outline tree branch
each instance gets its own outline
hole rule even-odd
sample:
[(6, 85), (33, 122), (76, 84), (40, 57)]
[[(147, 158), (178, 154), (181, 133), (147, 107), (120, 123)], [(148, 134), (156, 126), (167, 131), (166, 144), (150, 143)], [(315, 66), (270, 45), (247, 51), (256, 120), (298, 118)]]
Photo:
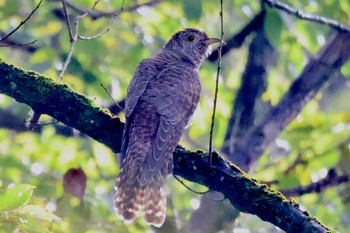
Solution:
[(19, 102), (27, 104), (36, 112), (49, 115), (68, 126), (72, 127), (100, 142), (105, 144), (115, 152), (119, 152), (120, 148), (123, 128), (123, 123), (117, 118), (112, 117), (108, 110), (102, 109), (93, 105), (92, 101), (88, 99), (83, 95), (74, 92), (68, 85), (59, 83), (47, 77), (31, 71), (27, 71), (5, 63), (0, 59), (0, 93), (7, 95), (15, 99)]
[(186, 179), (206, 186), (210, 189), (223, 193), (225, 197), (229, 200), (235, 208), (242, 212), (258, 215), (262, 220), (270, 222), (279, 227), (287, 232), (332, 232), (332, 230), (323, 225), (319, 222), (307, 212), (300, 210), (298, 205), (294, 202), (285, 198), (281, 193), (269, 189), (267, 185), (263, 185), (251, 178), (237, 167), (216, 154), (212, 160), (212, 164), (209, 163), (209, 156), (200, 151), (194, 152), (189, 152), (182, 148), (178, 148), (175, 152), (174, 161), (174, 174), (179, 175)]
[(300, 112), (307, 103), (314, 98), (314, 97), (324, 84), (331, 79), (336, 77), (335, 75), (343, 64), (350, 58), (350, 33), (339, 33), (331, 38), (321, 51), (308, 63), (298, 78), (294, 81), (289, 89), (278, 104), (270, 109), (268, 113), (264, 117), (262, 121), (248, 131), (239, 141), (235, 146), (232, 156), (240, 157), (245, 159), (240, 159), (238, 165), (244, 170), (248, 169), (250, 165), (256, 161), (265, 150), (275, 139), (278, 135)]
[[(174, 174), (204, 185), (213, 190), (222, 192), (238, 210), (259, 216), (263, 220), (268, 221), (288, 232), (328, 232), (333, 231), (317, 221), (306, 212), (301, 211), (293, 201), (288, 200), (281, 194), (272, 190), (252, 179), (238, 168), (214, 154), (213, 163), (209, 165), (209, 157), (202, 152), (190, 152), (182, 148), (177, 148), (174, 154)], [(115, 152), (120, 151), (121, 139), (123, 125), (118, 118), (113, 118), (108, 111), (94, 106), (92, 102), (84, 96), (75, 92), (66, 85), (58, 83), (49, 78), (34, 72), (23, 70), (0, 60), (0, 93), (13, 97), (19, 102), (28, 104), (35, 111), (49, 115), (64, 123), (77, 129), (98, 141), (105, 144)]]
[[(97, 19), (103, 17), (115, 17), (119, 15), (124, 12), (131, 12), (136, 10), (141, 7), (146, 6), (153, 6), (162, 1), (160, 0), (151, 0), (145, 3), (135, 4), (127, 7), (123, 7), (120, 9), (114, 11), (106, 12), (97, 10), (93, 10), (89, 12), (89, 16), (93, 19)], [(79, 14), (84, 14), (90, 10), (75, 4), (71, 1), (67, 0), (65, 0), (65, 4), (70, 8), (75, 11)], [(60, 0), (50, 0), (53, 1), (62, 1)]]
[[(257, 15), (239, 32), (227, 40), (225, 40), (226, 44), (222, 46), (222, 56), (223, 56), (231, 50), (237, 48), (239, 48), (243, 43), (247, 37), (249, 35), (253, 32), (260, 28), (263, 24), (266, 11), (263, 10)], [(217, 60), (219, 56), (218, 49), (214, 50), (207, 59), (211, 62), (213, 62)]]
[(14, 114), (8, 110), (0, 109), (0, 128), (4, 129), (11, 130), (18, 132), (32, 131), (37, 133), (41, 133), (44, 127), (48, 125), (53, 125), (55, 129), (55, 134), (61, 135), (67, 137), (80, 136), (76, 134), (75, 134), (72, 128), (64, 125), (57, 122), (43, 123), (41, 122), (34, 127), (33, 129), (28, 129), (30, 128), (26, 127), (26, 123), (24, 118)]
[(233, 106), (224, 140), (224, 144), (222, 148), (223, 152), (228, 155), (229, 160), (235, 163), (239, 160), (245, 158), (234, 156), (232, 153), (239, 138), (240, 138), (253, 126), (257, 119), (263, 115), (263, 111), (257, 112), (255, 107), (259, 105), (258, 101), (267, 87), (267, 79), (269, 68), (276, 60), (276, 52), (266, 37), (262, 24), (260, 29), (256, 29), (257, 31), (249, 47), (247, 63), (242, 78), (241, 85), (232, 104)]
[(313, 22), (315, 23), (327, 25), (332, 28), (340, 32), (346, 32), (350, 33), (350, 28), (346, 26), (342, 25), (337, 21), (333, 19), (326, 18), (318, 15), (308, 14), (281, 2), (274, 0), (261, 0), (262, 2), (266, 4), (270, 7), (272, 8), (276, 8), (294, 16), (302, 20)]
[(346, 174), (344, 175), (339, 175), (336, 170), (333, 168), (329, 170), (327, 176), (317, 182), (309, 184), (310, 185), (292, 188), (290, 189), (280, 190), (283, 194), (289, 197), (292, 196), (300, 196), (309, 193), (315, 193), (313, 192), (319, 193), (328, 188), (332, 186), (336, 186), (342, 183), (345, 183), (350, 181), (350, 176)]
[[(30, 14), (22, 21), (20, 23), (18, 26), (6, 35), (0, 39), (0, 42), (4, 41), (8, 38), (24, 25), (32, 16), (39, 8), (42, 3), (43, 0), (40, 0), (36, 7), (32, 10)], [(32, 43), (27, 43), (29, 44), (33, 43), (31, 42)]]

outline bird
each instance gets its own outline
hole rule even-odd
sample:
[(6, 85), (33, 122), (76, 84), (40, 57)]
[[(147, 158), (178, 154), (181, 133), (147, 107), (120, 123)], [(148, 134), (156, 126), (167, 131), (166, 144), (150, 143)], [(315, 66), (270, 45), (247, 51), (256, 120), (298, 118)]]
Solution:
[(126, 119), (123, 134), (121, 152), (121, 165), (115, 189), (115, 198), (113, 206), (116, 213), (125, 223), (129, 223), (136, 219), (140, 213), (147, 224), (157, 227), (162, 227), (166, 217), (166, 176), (173, 171), (173, 154), (184, 130), (191, 120), (199, 101), (201, 89), (199, 78), (199, 69), (202, 63), (211, 51), (211, 44), (221, 42), (220, 38), (209, 38), (203, 30), (187, 28), (174, 34), (171, 38), (157, 54), (140, 62), (128, 87), (124, 110)]

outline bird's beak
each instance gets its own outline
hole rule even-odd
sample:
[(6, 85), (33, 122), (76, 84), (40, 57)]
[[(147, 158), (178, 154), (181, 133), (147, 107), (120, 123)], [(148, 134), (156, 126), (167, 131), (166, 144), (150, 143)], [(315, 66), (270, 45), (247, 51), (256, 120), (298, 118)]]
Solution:
[(219, 38), (209, 38), (205, 40), (204, 43), (208, 45), (210, 45), (214, 43), (218, 43), (223, 42), (221, 43), (226, 44), (224, 41)]

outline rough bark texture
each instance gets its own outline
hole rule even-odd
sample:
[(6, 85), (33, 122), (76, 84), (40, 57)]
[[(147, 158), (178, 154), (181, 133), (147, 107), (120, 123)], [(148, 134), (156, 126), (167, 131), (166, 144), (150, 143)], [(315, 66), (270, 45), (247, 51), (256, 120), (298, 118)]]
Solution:
[(68, 85), (59, 83), (41, 74), (31, 71), (27, 71), (6, 63), (0, 60), (0, 93), (12, 97), (18, 102), (27, 104), (37, 113), (50, 115), (59, 121), (78, 130), (82, 133), (87, 135), (98, 141), (103, 143), (116, 152), (120, 150), (122, 134), (124, 124), (118, 118), (112, 117), (108, 110), (97, 107), (86, 96), (74, 92)]
[(300, 210), (298, 205), (291, 199), (287, 199), (280, 193), (269, 189), (267, 185), (260, 184), (259, 182), (251, 178), (236, 166), (214, 153), (211, 166), (209, 163), (209, 157), (199, 151), (195, 152), (190, 152), (183, 149), (177, 148), (174, 159), (174, 174), (179, 175), (188, 180), (205, 185), (210, 189), (223, 193), (226, 198), (229, 199), (233, 206), (242, 212), (258, 215), (262, 220), (270, 222), (279, 227), (287, 232), (331, 232), (332, 230), (323, 225), (319, 222), (307, 212)]

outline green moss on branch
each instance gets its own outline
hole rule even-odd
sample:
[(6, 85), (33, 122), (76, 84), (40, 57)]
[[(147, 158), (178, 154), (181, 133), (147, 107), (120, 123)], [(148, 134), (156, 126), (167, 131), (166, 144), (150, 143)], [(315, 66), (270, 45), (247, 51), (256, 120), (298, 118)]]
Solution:
[(74, 92), (68, 85), (57, 82), (50, 78), (35, 72), (30, 71), (26, 71), (22, 69), (5, 63), (0, 59), (0, 93), (7, 95), (13, 98), (18, 102), (27, 104), (37, 113), (50, 115), (59, 121), (69, 126), (74, 128), (111, 148), (114, 152), (118, 152), (120, 149), (123, 125), (118, 118), (114, 118), (107, 110), (97, 107), (84, 95)]

